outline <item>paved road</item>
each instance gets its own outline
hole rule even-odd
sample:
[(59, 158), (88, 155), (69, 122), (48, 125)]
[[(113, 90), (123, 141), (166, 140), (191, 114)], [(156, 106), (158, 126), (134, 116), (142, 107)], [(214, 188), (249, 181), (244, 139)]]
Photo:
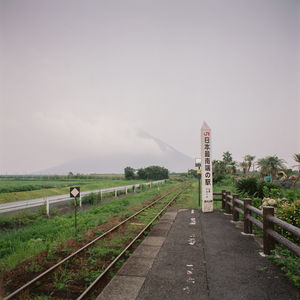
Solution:
[[(160, 230), (153, 231), (137, 249), (139, 261), (134, 254), (121, 269), (118, 274), (100, 295), (99, 299), (122, 300), (126, 299), (151, 300), (159, 299), (170, 300), (196, 299), (227, 300), (264, 300), (300, 300), (299, 291), (271, 261), (259, 255), (259, 246), (251, 236), (243, 236), (240, 229), (230, 222), (230, 216), (226, 216), (220, 211), (204, 214), (198, 210), (177, 210), (171, 223)], [(144, 247), (148, 246), (147, 251), (141, 252), (140, 247)], [(156, 226), (162, 226), (161, 222)]]

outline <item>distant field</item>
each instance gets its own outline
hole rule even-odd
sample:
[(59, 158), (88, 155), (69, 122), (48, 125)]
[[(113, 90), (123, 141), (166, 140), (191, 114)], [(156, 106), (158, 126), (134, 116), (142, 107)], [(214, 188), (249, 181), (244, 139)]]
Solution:
[(81, 190), (84, 191), (104, 188), (117, 186), (128, 185), (128, 184), (144, 182), (143, 180), (135, 180), (129, 181), (124, 179), (123, 175), (94, 175), (92, 176), (81, 176), (80, 178), (63, 176), (55, 176), (43, 177), (39, 176), (35, 177), (4, 177), (0, 178), (0, 203), (4, 203), (22, 200), (24, 200), (69, 193), (69, 186), (80, 186)]

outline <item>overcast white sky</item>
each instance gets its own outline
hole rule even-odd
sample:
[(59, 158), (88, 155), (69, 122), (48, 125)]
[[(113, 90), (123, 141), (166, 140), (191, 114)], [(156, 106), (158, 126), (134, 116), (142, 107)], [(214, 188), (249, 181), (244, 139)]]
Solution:
[(70, 159), (90, 155), (122, 151), (134, 152), (148, 151), (152, 147), (141, 142), (136, 132), (141, 129), (162, 140), (191, 157), (200, 156), (200, 129), (204, 120), (210, 125), (213, 135), (213, 154), (215, 159), (220, 159), (224, 151), (231, 151), (234, 159), (241, 161), (244, 155), (251, 154), (259, 158), (269, 155), (277, 155), (293, 165), (292, 155), (300, 151), (300, 0), (115, 0), (84, 0), (0, 0), (0, 91), (1, 107), (0, 174), (11, 173), (26, 173), (54, 166)]

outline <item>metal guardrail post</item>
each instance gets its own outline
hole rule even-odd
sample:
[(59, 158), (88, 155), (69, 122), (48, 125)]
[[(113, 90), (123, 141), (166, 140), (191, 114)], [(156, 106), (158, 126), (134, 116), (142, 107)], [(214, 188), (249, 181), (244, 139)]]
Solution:
[(232, 213), (231, 212), (230, 206), (229, 206), (227, 201), (229, 200), (228, 197), (229, 194), (230, 196), (230, 192), (228, 191), (226, 191), (225, 200), (225, 212), (228, 214)]
[(248, 198), (244, 198), (246, 199), (243, 199), (244, 205), (244, 233), (248, 234), (252, 234), (252, 222), (247, 219), (248, 216), (251, 216), (251, 212), (248, 208), (249, 205), (252, 205), (252, 199)]
[(226, 190), (222, 190), (222, 209), (226, 208), (225, 207), (226, 194)]
[(238, 194), (233, 194), (232, 199), (232, 220), (234, 221), (238, 221), (239, 219), (239, 213), (234, 209), (238, 206), (235, 200), (238, 199)]
[(118, 196), (117, 191), (117, 189), (115, 189), (115, 197), (117, 197)]
[(263, 238), (264, 254), (268, 255), (272, 252), (270, 251), (275, 249), (275, 242), (271, 236), (268, 233), (269, 230), (274, 230), (274, 223), (269, 221), (267, 217), (270, 216), (268, 215), (274, 216), (274, 207), (270, 206), (264, 206), (263, 209)]
[(82, 199), (81, 194), (79, 199), (80, 207), (82, 207)]
[(100, 201), (102, 201), (103, 195), (102, 189), (100, 192)]
[(49, 204), (49, 200), (50, 199), (46, 198), (46, 211), (48, 218), (50, 214)]

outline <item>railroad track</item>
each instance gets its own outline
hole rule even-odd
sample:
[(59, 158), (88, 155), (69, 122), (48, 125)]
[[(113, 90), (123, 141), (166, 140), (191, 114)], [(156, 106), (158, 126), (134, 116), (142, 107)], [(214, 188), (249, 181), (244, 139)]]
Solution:
[[(45, 299), (37, 297), (43, 297), (51, 299), (83, 299), (89, 296), (97, 286), (101, 286), (103, 279), (108, 280), (108, 274), (113, 270), (120, 259), (128, 254), (128, 250), (136, 243), (159, 217), (176, 199), (183, 191), (182, 185), (179, 192), (172, 196), (170, 201), (168, 197), (172, 195), (172, 191), (160, 197), (104, 233), (100, 235), (76, 251), (66, 257), (4, 298), (3, 300), (14, 299)], [(112, 240), (114, 240), (114, 236), (117, 236), (116, 241), (120, 238), (125, 246), (123, 250), (111, 251), (108, 249), (106, 255), (104, 252), (104, 261), (99, 258), (95, 258), (95, 255), (104, 243), (109, 246)], [(146, 225), (139, 223), (131, 223), (138, 219), (147, 209), (152, 218)], [(151, 209), (157, 205), (163, 206), (155, 216), (151, 215)], [(73, 277), (82, 274), (86, 279), (78, 278)], [(117, 246), (111, 244), (112, 249)], [(164, 202), (164, 199), (169, 200)]]

